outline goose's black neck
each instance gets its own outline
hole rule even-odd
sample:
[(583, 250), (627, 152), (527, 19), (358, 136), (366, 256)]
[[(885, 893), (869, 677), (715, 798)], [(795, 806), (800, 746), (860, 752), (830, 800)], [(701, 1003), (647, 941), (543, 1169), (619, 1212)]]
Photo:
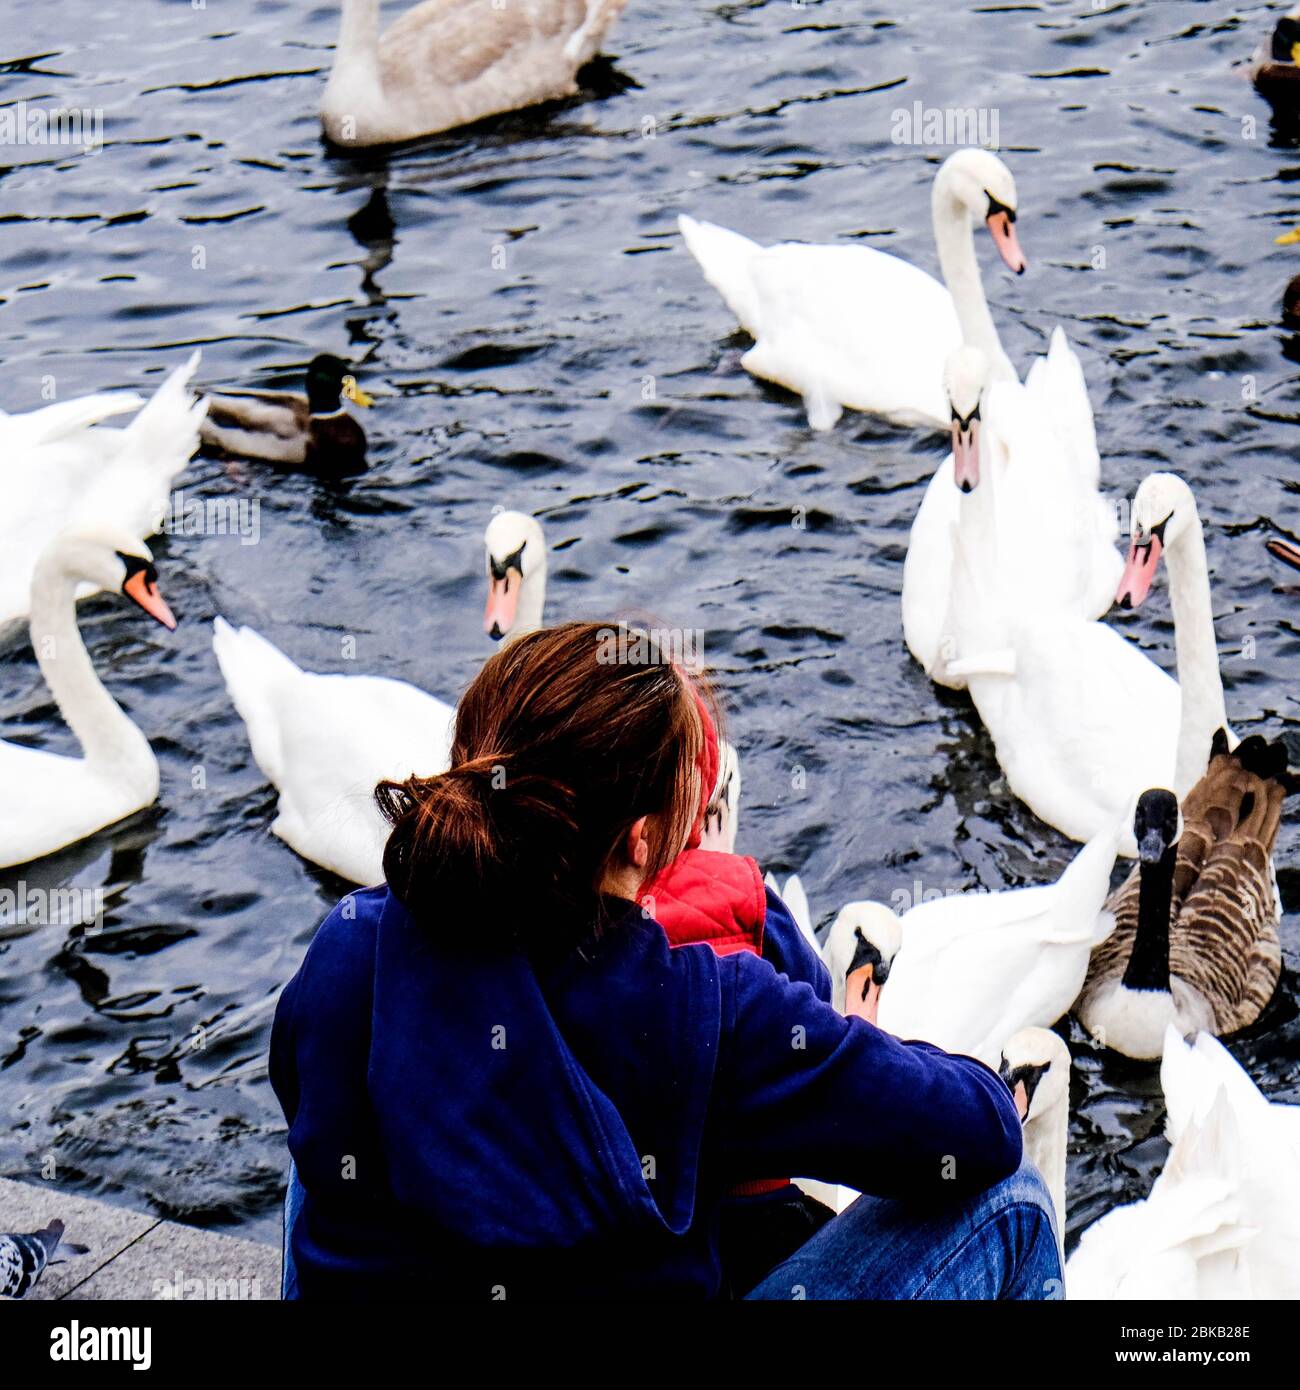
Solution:
[(1133, 948), (1123, 978), (1124, 987), (1135, 990), (1168, 992), (1170, 987), (1169, 958), (1169, 931), (1174, 873), (1177, 856), (1177, 843), (1168, 847), (1158, 861), (1141, 863), (1138, 919)]

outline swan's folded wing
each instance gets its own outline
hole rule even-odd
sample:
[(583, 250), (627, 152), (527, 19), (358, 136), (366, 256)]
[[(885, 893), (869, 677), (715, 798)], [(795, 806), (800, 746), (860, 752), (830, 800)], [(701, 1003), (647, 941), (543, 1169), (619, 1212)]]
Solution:
[(510, 70), (517, 67), (538, 72), (561, 65), (572, 69), (593, 54), (625, 0), (536, 0), (528, 5), (496, 4), (491, 0), (426, 0), (400, 15), (381, 35), (381, 60), (386, 88), (404, 93), (441, 92), (454, 96), (458, 90), (501, 84), (504, 110), (519, 103), (507, 94), (516, 81)]

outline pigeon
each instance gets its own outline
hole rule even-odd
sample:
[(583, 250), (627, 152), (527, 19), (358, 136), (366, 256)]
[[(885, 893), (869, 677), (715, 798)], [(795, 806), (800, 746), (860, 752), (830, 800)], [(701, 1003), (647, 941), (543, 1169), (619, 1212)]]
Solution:
[(22, 1298), (38, 1281), (47, 1266), (69, 1256), (87, 1253), (87, 1248), (62, 1241), (64, 1222), (56, 1219), (42, 1230), (25, 1234), (0, 1234), (0, 1297)]

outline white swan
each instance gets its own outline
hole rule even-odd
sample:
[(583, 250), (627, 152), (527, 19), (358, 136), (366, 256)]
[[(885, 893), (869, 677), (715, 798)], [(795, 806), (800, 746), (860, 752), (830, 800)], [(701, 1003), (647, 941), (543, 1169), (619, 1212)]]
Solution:
[(530, 0), (524, 4), (482, 0), (424, 0), (406, 11), (380, 35), (380, 0), (343, 0), (339, 36), (332, 69), (322, 100), (321, 121), (327, 138), (343, 147), (395, 143), (458, 127), (503, 112), (576, 94), (578, 70), (595, 56), (627, 0)]
[[(250, 627), (234, 629), (221, 617), (215, 618), (213, 645), (229, 694), (247, 728), (255, 761), (280, 795), (272, 831), (301, 856), (355, 883), (371, 884), (383, 881), (383, 854), (390, 828), (374, 801), (374, 789), (380, 781), (434, 776), (448, 767), (455, 713), (453, 706), (404, 681), (373, 675), (322, 674), (305, 671)], [(484, 535), (489, 594), (485, 627), (493, 636), (517, 635), (540, 626), (545, 601), (546, 546), (541, 524), (520, 512), (503, 512), (493, 517)]]
[(279, 794), (278, 813), (271, 829), (297, 853), (353, 883), (374, 884), (383, 880), (382, 858), (390, 828), (373, 801), (378, 782), (439, 774), (448, 766), (454, 708), (408, 683), (380, 676), (311, 673), (300, 668), (271, 643), (247, 626), (235, 630), (219, 615), (214, 621), (213, 647), (231, 698), (246, 726), (255, 761)]
[(945, 360), (963, 342), (985, 351), (997, 379), (1016, 380), (989, 313), (974, 249), (973, 220), (985, 221), (1006, 265), (1018, 275), (1026, 268), (1014, 228), (1018, 196), (1011, 173), (997, 156), (982, 149), (964, 149), (950, 156), (939, 169), (932, 192), (932, 217), (943, 283), (897, 257), (867, 247), (786, 243), (765, 248), (738, 233), (682, 215), (678, 227), (707, 279), (756, 342), (741, 361), (748, 371), (802, 395), (812, 429), (830, 429), (846, 407), (881, 414), (897, 422), (946, 429), (950, 421), (941, 377)]
[(1178, 1138), (1147, 1199), (1115, 1207), (1086, 1229), (1065, 1268), (1067, 1297), (1072, 1300), (1164, 1300), (1249, 1299), (1253, 1294), (1243, 1255), (1256, 1235), (1239, 1190), (1241, 1168), (1240, 1137), (1226, 1099), (1221, 1091), (1204, 1124), (1192, 1125)]
[[(1099, 467), (1091, 409), (1080, 364), (1059, 327), (1053, 332), (1047, 355), (1034, 360), (1025, 384), (995, 380), (988, 358), (980, 349), (963, 344), (945, 363), (945, 393), (952, 421), (953, 450), (930, 480), (911, 530), (902, 589), (903, 631), (908, 648), (934, 680), (961, 689), (965, 678), (949, 672), (948, 661), (970, 647), (958, 629), (952, 603), (954, 526), (960, 527), (971, 559), (986, 583), (1018, 606), (1098, 618), (1111, 606), (1122, 568), (1115, 511), (1098, 493)], [(995, 640), (986, 629), (982, 641)]]
[[(1138, 489), (1132, 509), (1133, 541), (1118, 589), (1120, 605), (1133, 607), (1145, 597), (1162, 553), (1169, 564), (1178, 675), (1177, 683), (1116, 630), (1102, 623), (1022, 609), (1015, 596), (997, 590), (997, 568), (982, 561), (983, 551), (955, 529), (954, 627), (970, 647), (948, 663), (948, 670), (964, 678), (1012, 790), (1038, 817), (1076, 840), (1087, 840), (1146, 788), (1171, 787), (1182, 800), (1205, 772), (1215, 730), (1227, 728), (1202, 531), (1192, 492), (1176, 474), (1151, 474)], [(1134, 856), (1137, 847), (1130, 833), (1120, 852)], [(1015, 533), (998, 536), (998, 546), (1015, 546)]]
[(79, 759), (0, 740), (0, 868), (20, 864), (54, 852), (119, 821), (154, 802), (159, 790), (159, 766), (147, 739), (106, 690), (94, 670), (77, 625), (76, 596), (79, 584), (122, 593), (170, 630), (176, 622), (158, 590), (157, 576), (149, 550), (134, 536), (110, 527), (76, 528), (59, 535), (43, 550), (31, 581), (30, 628), (32, 647), (51, 693), (83, 752)]
[(1161, 1074), (1167, 1109), (1166, 1134), (1174, 1145), (1187, 1130), (1205, 1124), (1217, 1095), (1222, 1094), (1242, 1139), (1239, 1189), (1244, 1217), (1258, 1232), (1242, 1252), (1254, 1298), (1300, 1299), (1300, 1268), (1295, 1257), (1300, 1245), (1300, 1196), (1297, 1192), (1297, 1176), (1300, 1172), (1300, 1106), (1268, 1101), (1229, 1051), (1212, 1036), (1201, 1032), (1188, 1044), (1170, 1027), (1166, 1035)]
[[(496, 514), (486, 530), (485, 543), (488, 596), (484, 620), (485, 631), (494, 641), (538, 630), (543, 621), (547, 566), (546, 545), (541, 525), (535, 518), (516, 510)], [(714, 852), (733, 853), (736, 841), (742, 781), (738, 752), (726, 739), (720, 740), (718, 777), (706, 813), (700, 848)]]
[[(950, 673), (964, 677), (973, 702), (994, 743), (997, 759), (1012, 790), (1040, 819), (1084, 843), (1122, 819), (1126, 825), (1120, 852), (1131, 857), (1137, 853), (1129, 819), (1135, 797), (1149, 787), (1169, 786), (1173, 775), (1182, 707), (1177, 683), (1113, 628), (1068, 613), (1044, 611), (998, 589), (996, 564), (982, 571), (961, 528), (954, 528), (954, 628), (970, 646), (947, 664)], [(1017, 535), (998, 535), (998, 548), (1016, 545)]]
[(1214, 735), (1221, 727), (1228, 732), (1230, 747), (1237, 741), (1228, 725), (1213, 619), (1211, 588), (1202, 525), (1193, 492), (1184, 480), (1171, 472), (1151, 473), (1138, 488), (1132, 507), (1132, 542), (1116, 600), (1122, 608), (1137, 608), (1145, 599), (1163, 554), (1168, 570), (1181, 710), (1179, 734), (1172, 787), (1181, 800), (1206, 772)]
[(1047, 1184), (1053, 1202), (1058, 1240), (1062, 1253), (1066, 1221), (1066, 1162), (1067, 1158), (1071, 1056), (1065, 1042), (1055, 1033), (1043, 1027), (1031, 1027), (1019, 1030), (1006, 1040), (1001, 1050), (999, 1072), (1011, 1090), (1022, 1113), (1025, 1151)]
[(542, 627), (547, 581), (547, 549), (542, 525), (535, 518), (519, 511), (503, 511), (493, 516), (485, 532), (485, 561), (488, 583), (488, 594), (483, 630), (495, 641), (532, 632)]
[[(184, 366), (175, 369), (125, 430), (77, 428), (79, 402), (68, 402), (52, 420), (70, 426), (33, 453), (12, 458), (0, 470), (0, 551), (5, 556), (0, 575), (0, 628), (26, 615), (37, 558), (55, 535), (68, 527), (99, 525), (115, 527), (141, 541), (159, 529), (173, 482), (197, 447), (205, 403), (196, 401), (188, 386), (200, 359), (197, 351)], [(90, 583), (81, 585), (79, 598), (96, 591)]]
[(1092, 949), (1112, 931), (1115, 919), (1103, 910), (1121, 833), (1118, 823), (1080, 850), (1055, 884), (988, 893), (965, 893), (915, 905), (900, 919), (880, 903), (847, 904), (831, 927), (824, 953), (838, 1000), (845, 999), (844, 1012), (869, 1014), (874, 1001), (877, 1026), (903, 1039), (920, 1039), (995, 1066), (1005, 1041), (1023, 1027), (1049, 1027), (1070, 1009), (1083, 983)]
[(1088, 1228), (1067, 1265), (1067, 1293), (1074, 1299), (1186, 1298), (1293, 1299), (1300, 1297), (1300, 1274), (1294, 1256), (1300, 1237), (1300, 1204), (1296, 1198), (1296, 1175), (1300, 1170), (1300, 1107), (1269, 1103), (1223, 1046), (1202, 1033), (1189, 1046), (1172, 1026), (1166, 1030), (1161, 1074), (1172, 1152), (1147, 1199), (1113, 1209)]

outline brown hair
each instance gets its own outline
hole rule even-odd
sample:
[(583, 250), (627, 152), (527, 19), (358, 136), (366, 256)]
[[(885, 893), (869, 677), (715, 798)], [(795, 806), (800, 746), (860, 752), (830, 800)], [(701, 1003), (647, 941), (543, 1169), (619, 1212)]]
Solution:
[(600, 884), (632, 824), (643, 815), (655, 817), (646, 829), (650, 852), (643, 883), (662, 871), (681, 850), (700, 807), (696, 765), (704, 735), (695, 689), (655, 642), (640, 643), (635, 662), (618, 659), (627, 649), (609, 641), (614, 626), (574, 622), (524, 635), (491, 656), (464, 694), (457, 709), (450, 769), (439, 776), (381, 783), (374, 795), (393, 828), (383, 858), (388, 885), (415, 916), (432, 922), (451, 913), (461, 927), (469, 915), (490, 922), (495, 943), (564, 947), (601, 929)]

